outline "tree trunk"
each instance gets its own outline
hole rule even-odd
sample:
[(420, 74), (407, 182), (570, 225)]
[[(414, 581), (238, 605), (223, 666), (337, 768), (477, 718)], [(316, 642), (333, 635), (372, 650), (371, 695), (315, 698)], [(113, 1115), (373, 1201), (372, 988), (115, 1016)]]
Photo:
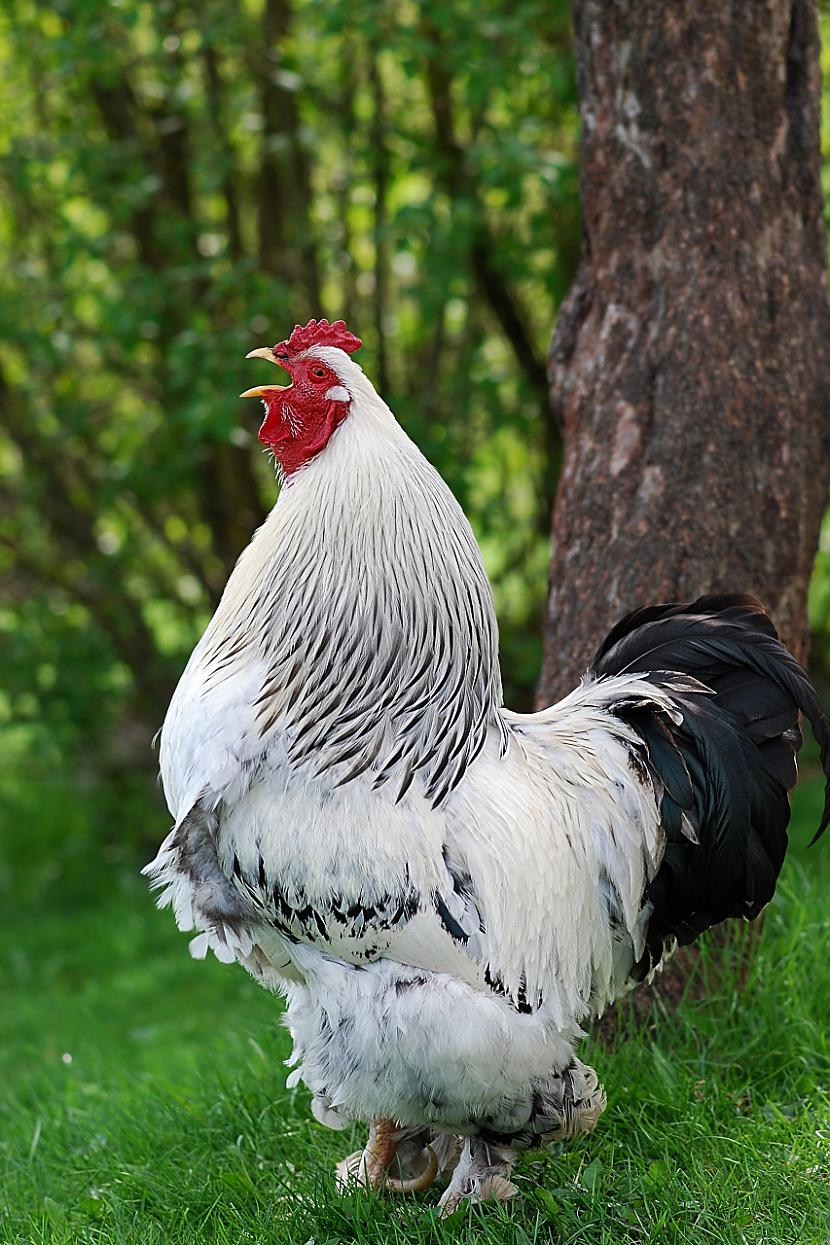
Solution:
[(720, 590), (752, 592), (765, 602), (789, 647), (803, 660), (807, 645), (806, 597), (830, 475), (830, 342), (819, 152), (820, 87), (816, 0), (759, 0), (751, 5), (709, 0), (575, 0), (575, 46), (582, 130), (583, 253), (577, 279), (560, 315), (550, 354), (551, 399), (563, 431), (564, 459), (553, 515), (553, 552), (541, 701), (549, 703), (573, 687), (597, 643), (621, 615), (638, 606)]
[(819, 74), (815, 0), (768, 0), (747, 6), (718, 0), (576, 1), (575, 38), (582, 125), (584, 242), (580, 272), (560, 316), (550, 358), (551, 397), (564, 432), (564, 463), (554, 511), (550, 601), (542, 688), (546, 701), (572, 688), (597, 642), (622, 613), (642, 604), (720, 589), (753, 591), (767, 603), (787, 642), (803, 657), (806, 646), (806, 594), (830, 472), (828, 397), (830, 328), (825, 283), (825, 237), (819, 173)]

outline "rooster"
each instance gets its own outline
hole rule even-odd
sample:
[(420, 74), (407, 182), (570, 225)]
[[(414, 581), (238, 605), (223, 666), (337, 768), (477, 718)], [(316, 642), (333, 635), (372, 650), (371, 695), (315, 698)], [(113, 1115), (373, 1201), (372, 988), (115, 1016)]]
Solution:
[[(262, 985), (284, 996), (294, 1048), (288, 1085), (305, 1082), (316, 1119), (336, 1129), (361, 1120), (370, 1126), (365, 1149), (339, 1163), (338, 1180), (371, 1188), (419, 1189), (445, 1174), (442, 1207), (515, 1195), (511, 1165), (522, 1151), (592, 1130), (606, 1103), (596, 1075), (575, 1053), (584, 1027), (623, 992), (655, 971), (675, 948), (730, 917), (755, 918), (770, 900), (784, 859), (801, 710), (812, 726), (830, 780), (830, 732), (814, 690), (757, 600), (736, 594), (640, 609), (622, 619), (603, 642), (580, 685), (560, 702), (534, 715), (511, 712), (502, 705), (497, 626), (488, 578), (470, 526), (447, 486), (406, 434), (352, 356), (362, 343), (343, 324), (312, 321), (275, 346), (249, 353), (285, 368), (292, 383), (248, 389), (266, 408), (259, 436), (276, 461), (283, 484), (276, 505), (241, 557), (173, 696), (161, 733), (160, 770), (174, 826), (146, 871), (182, 930), (197, 930), (191, 954), (242, 964)], [(819, 831), (830, 821), (830, 782)]]

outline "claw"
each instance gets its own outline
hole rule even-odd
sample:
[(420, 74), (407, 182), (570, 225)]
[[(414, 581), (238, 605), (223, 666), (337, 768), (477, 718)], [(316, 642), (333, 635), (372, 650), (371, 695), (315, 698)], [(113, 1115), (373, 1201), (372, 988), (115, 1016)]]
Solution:
[(438, 1159), (431, 1145), (426, 1145), (425, 1150), (427, 1157), (427, 1163), (423, 1171), (418, 1175), (407, 1178), (399, 1178), (387, 1175), (385, 1185), (391, 1190), (399, 1193), (420, 1192), (429, 1188), (433, 1183), (438, 1173)]
[(400, 1137), (400, 1131), (394, 1120), (375, 1120), (370, 1127), (370, 1135), (364, 1150), (353, 1153), (339, 1163), (336, 1169), (336, 1182), (339, 1190), (344, 1191), (351, 1186), (357, 1185), (368, 1190), (380, 1190), (385, 1188), (398, 1193), (420, 1192), (430, 1187), (438, 1174), (439, 1164), (437, 1155), (430, 1145), (425, 1146), (426, 1164), (422, 1171), (411, 1177), (399, 1177), (391, 1175), (389, 1170), (394, 1162)]
[(337, 1165), (335, 1171), (335, 1181), (338, 1192), (345, 1193), (354, 1185), (368, 1189), (373, 1187), (364, 1155), (365, 1151), (356, 1151), (340, 1161)]

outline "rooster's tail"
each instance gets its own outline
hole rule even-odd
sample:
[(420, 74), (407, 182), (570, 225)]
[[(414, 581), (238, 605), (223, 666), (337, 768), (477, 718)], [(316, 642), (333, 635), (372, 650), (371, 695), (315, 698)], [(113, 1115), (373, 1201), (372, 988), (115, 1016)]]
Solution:
[(799, 710), (807, 718), (818, 742), (827, 783), (824, 809), (814, 842), (830, 823), (830, 728), (808, 676), (782, 643), (761, 604), (750, 596), (708, 596), (689, 604), (672, 604), (640, 609), (622, 619), (599, 647), (589, 673), (594, 678), (636, 673), (669, 694), (675, 712), (623, 699), (611, 709), (642, 739), (642, 756), (656, 786), (667, 843), (664, 857), (647, 895), (652, 908), (642, 974), (659, 961), (671, 939), (687, 944), (705, 929), (732, 916), (755, 917), (771, 899), (786, 851), (790, 809), (788, 795), (797, 778), (796, 755), (802, 741), (798, 723)]

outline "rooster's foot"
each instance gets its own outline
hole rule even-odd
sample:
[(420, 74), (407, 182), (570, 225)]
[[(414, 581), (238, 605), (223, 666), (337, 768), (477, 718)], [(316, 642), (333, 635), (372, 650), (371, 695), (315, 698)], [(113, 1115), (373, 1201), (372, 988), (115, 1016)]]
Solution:
[[(438, 1159), (430, 1144), (424, 1144), (425, 1133), (422, 1129), (400, 1128), (392, 1119), (382, 1119), (371, 1122), (369, 1139), (364, 1149), (352, 1154), (338, 1164), (336, 1170), (336, 1181), (339, 1191), (345, 1191), (356, 1185), (368, 1190), (388, 1189), (399, 1193), (420, 1192), (430, 1187), (439, 1171)], [(421, 1167), (413, 1174), (407, 1174), (412, 1163), (419, 1158)]]
[(509, 1177), (516, 1156), (510, 1151), (502, 1147), (493, 1146), (477, 1138), (466, 1140), (451, 1180), (439, 1203), (443, 1217), (450, 1215), (466, 1200), (475, 1204), (487, 1200), (508, 1200), (518, 1195), (519, 1190)]

